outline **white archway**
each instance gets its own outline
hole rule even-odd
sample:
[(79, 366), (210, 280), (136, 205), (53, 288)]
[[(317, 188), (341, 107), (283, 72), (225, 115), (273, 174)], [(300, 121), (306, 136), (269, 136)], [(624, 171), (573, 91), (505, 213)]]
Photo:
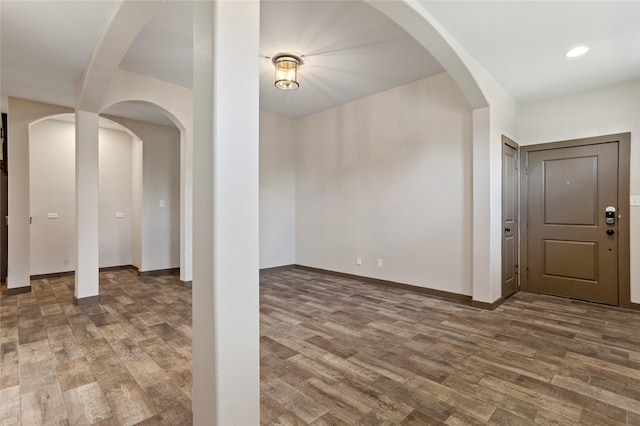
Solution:
[(374, 0), (363, 0), (395, 22), (427, 49), (440, 63), (459, 86), (473, 109), (473, 269), (472, 280), (473, 296), (472, 303), (479, 307), (494, 308), (501, 299), (501, 236), (501, 138), (503, 134), (515, 136), (515, 119), (517, 105), (513, 99), (455, 40), (416, 0), (381, 2)]
[(100, 109), (101, 113), (108, 112), (109, 108), (122, 102), (141, 102), (151, 105), (164, 113), (176, 126), (180, 132), (180, 278), (188, 287), (192, 282), (192, 226), (193, 174), (193, 95), (190, 89), (153, 79), (148, 77), (122, 70), (116, 70), (106, 91)]
[(414, 0), (407, 0), (387, 2), (382, 2), (374, 0), (363, 0), (395, 22), (432, 54), (460, 87), (473, 109), (477, 109), (489, 106), (485, 92), (476, 80), (477, 64), (433, 18)]
[[(30, 196), (29, 205), (30, 215), (34, 218), (30, 227), (30, 276), (74, 271), (76, 260), (74, 236), (75, 232), (75, 172), (75, 115), (70, 113), (44, 117), (31, 123), (29, 127), (29, 168), (30, 172), (29, 189)], [(134, 237), (136, 228), (135, 223), (142, 225), (134, 207), (143, 194), (134, 195), (133, 155), (142, 143), (135, 132), (101, 116), (99, 126), (99, 233), (98, 237), (99, 253), (99, 268), (120, 267), (135, 264), (133, 255), (136, 244)]]
[[(157, 201), (151, 202), (146, 195), (143, 200), (141, 225), (142, 229), (141, 252), (138, 266), (141, 272), (174, 268), (179, 261), (182, 282), (189, 287), (191, 278), (185, 279), (191, 265), (190, 259), (191, 247), (184, 241), (190, 241), (190, 236), (185, 231), (185, 225), (191, 222), (185, 214), (184, 203), (185, 197), (185, 176), (189, 175), (188, 171), (183, 169), (186, 146), (186, 129), (174, 116), (159, 106), (145, 101), (131, 100), (113, 104), (103, 110), (101, 117), (105, 117), (135, 132), (143, 142), (140, 161), (145, 157), (142, 173), (148, 177), (143, 180), (143, 186), (158, 180), (148, 176), (151, 172), (153, 176), (174, 176), (172, 171), (180, 164), (176, 183), (179, 179), (179, 191), (172, 189), (172, 184), (162, 189), (153, 184), (155, 195), (164, 200), (169, 200), (179, 193), (180, 202), (168, 202), (165, 209), (155, 210)], [(117, 116), (108, 115), (111, 107), (128, 102), (143, 103), (160, 111), (175, 123), (174, 129)], [(175, 145), (179, 151), (166, 158), (166, 149), (173, 150), (171, 140), (180, 140), (180, 145)], [(160, 157), (149, 152), (159, 142), (163, 147), (158, 153)], [(144, 230), (148, 227), (166, 229), (166, 233), (155, 233)], [(172, 226), (174, 214), (179, 217), (179, 225)], [(171, 247), (175, 246), (179, 240), (179, 255)], [(180, 205), (176, 212), (172, 213), (173, 205)], [(166, 183), (174, 182), (172, 177)], [(177, 135), (173, 137), (174, 130)], [(189, 268), (184, 268), (187, 263)], [(177, 229), (178, 233), (173, 232)]]
[(29, 202), (30, 198), (29, 183), (29, 128), (30, 124), (54, 115), (74, 113), (72, 109), (48, 104), (9, 97), (8, 102), (10, 114), (8, 116), (8, 131), (11, 136), (8, 141), (8, 150), (11, 160), (9, 167), (8, 192), (9, 203), (8, 210), (9, 216), (8, 241), (7, 294), (16, 294), (30, 291), (30, 209)]

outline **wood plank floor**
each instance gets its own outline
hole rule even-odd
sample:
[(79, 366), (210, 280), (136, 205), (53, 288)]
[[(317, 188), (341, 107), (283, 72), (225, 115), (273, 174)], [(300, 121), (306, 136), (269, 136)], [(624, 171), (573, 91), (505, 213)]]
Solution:
[(553, 425), (640, 425), (640, 313), (530, 293), (520, 293), (492, 312), (418, 294), (305, 271), (300, 269), (263, 274), (261, 280), (261, 349), (262, 421), (266, 424), (309, 424), (320, 425), (351, 424), (382, 425), (391, 424), (414, 425), (446, 424)]
[[(269, 425), (384, 425), (475, 424), (640, 425), (640, 313), (547, 296), (520, 293), (492, 312), (415, 293), (297, 269), (261, 274), (261, 423)], [(73, 307), (72, 276), (33, 281), (33, 293), (0, 298), (0, 425), (21, 424), (191, 425), (191, 291), (178, 286), (176, 276), (139, 277), (130, 270), (101, 273), (101, 305)]]
[(73, 425), (90, 424), (113, 425), (184, 425), (192, 423), (191, 400), (192, 379), (191, 366), (191, 291), (179, 286), (174, 275), (140, 278), (133, 270), (100, 273), (101, 303), (82, 307), (73, 306), (73, 276), (32, 281), (32, 292), (0, 299), (0, 425)]

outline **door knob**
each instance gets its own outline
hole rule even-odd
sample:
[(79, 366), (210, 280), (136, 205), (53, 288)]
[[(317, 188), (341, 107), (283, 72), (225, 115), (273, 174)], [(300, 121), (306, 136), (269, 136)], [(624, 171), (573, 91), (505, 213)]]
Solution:
[(510, 230), (510, 227), (505, 227), (505, 232), (510, 232), (511, 228)]
[(610, 236), (615, 234), (615, 231), (611, 229), (607, 229), (606, 232), (606, 234)]

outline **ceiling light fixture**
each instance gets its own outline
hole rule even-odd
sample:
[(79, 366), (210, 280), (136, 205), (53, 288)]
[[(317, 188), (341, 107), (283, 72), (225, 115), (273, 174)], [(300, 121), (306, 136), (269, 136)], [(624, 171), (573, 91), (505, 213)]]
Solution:
[(280, 53), (272, 57), (272, 62), (275, 68), (275, 86), (279, 89), (287, 91), (291, 91), (297, 89), (299, 86), (297, 79), (298, 68), (304, 63), (302, 57), (287, 53)]
[(583, 55), (589, 51), (589, 48), (585, 46), (578, 46), (569, 50), (565, 55), (568, 58), (572, 58), (577, 57)]

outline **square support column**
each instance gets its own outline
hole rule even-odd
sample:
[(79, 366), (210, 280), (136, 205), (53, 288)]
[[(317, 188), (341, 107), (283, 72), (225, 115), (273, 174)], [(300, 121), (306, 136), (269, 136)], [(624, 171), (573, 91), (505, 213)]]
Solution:
[(10, 97), (9, 102), (10, 111), (8, 117), (8, 155), (11, 159), (10, 170), (8, 177), (8, 246), (7, 279), (7, 295), (14, 295), (31, 291), (30, 278), (30, 180), (29, 157), (29, 122), (18, 121), (13, 113), (13, 106), (17, 111), (22, 112), (20, 102)]
[(181, 256), (180, 263), (180, 279), (185, 286), (190, 288), (192, 284), (192, 265), (193, 205), (193, 138), (191, 129), (181, 130), (180, 153), (181, 162), (180, 173), (181, 190), (180, 191), (180, 252)]
[(194, 59), (193, 230), (193, 422), (197, 425), (257, 425), (260, 421), (259, 340), (258, 181), (259, 101), (259, 43), (260, 1), (207, 1), (194, 3)]
[(472, 271), (473, 283), (473, 301), (488, 306), (494, 301), (491, 286), (491, 264), (493, 260), (491, 256), (490, 243), (491, 235), (490, 231), (491, 209), (490, 196), (491, 192), (490, 183), (491, 168), (490, 157), (490, 117), (491, 111), (489, 107), (473, 110), (473, 258), (473, 267)]
[(473, 291), (472, 306), (488, 309), (494, 309), (503, 302), (501, 295), (502, 273), (501, 245), (502, 241), (501, 208), (501, 135), (494, 133), (496, 117), (495, 111), (490, 107), (473, 110), (473, 276)]
[(74, 304), (99, 303), (99, 160), (98, 142), (99, 126), (99, 118), (97, 113), (77, 111), (75, 124), (76, 128), (75, 162), (76, 176), (76, 228), (77, 254), (76, 263)]

